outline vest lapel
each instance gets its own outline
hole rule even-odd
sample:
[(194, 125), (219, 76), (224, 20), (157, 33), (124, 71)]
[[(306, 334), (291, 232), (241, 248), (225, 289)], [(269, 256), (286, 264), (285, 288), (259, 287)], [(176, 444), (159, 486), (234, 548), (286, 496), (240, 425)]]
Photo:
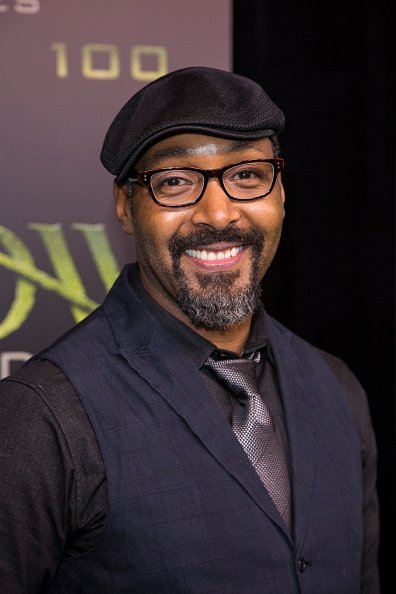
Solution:
[(271, 347), (275, 358), (283, 403), (286, 429), (288, 433), (291, 462), (291, 479), (293, 498), (294, 524), (294, 538), (297, 545), (303, 541), (304, 533), (310, 510), (310, 504), (314, 478), (315, 457), (314, 438), (314, 425), (312, 419), (312, 399), (315, 395), (313, 385), (312, 388), (306, 380), (310, 370), (301, 368), (301, 358), (297, 359), (291, 344), (292, 337), (291, 333), (282, 327), (280, 332), (271, 319), (267, 317), (270, 333)]

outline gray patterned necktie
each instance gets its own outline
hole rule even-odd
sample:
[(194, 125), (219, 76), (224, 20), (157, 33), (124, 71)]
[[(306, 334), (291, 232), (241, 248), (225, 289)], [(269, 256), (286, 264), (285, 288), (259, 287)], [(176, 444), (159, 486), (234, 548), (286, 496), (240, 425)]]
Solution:
[(259, 392), (256, 374), (256, 366), (260, 359), (260, 352), (258, 351), (248, 358), (216, 360), (210, 357), (205, 363), (225, 385), (233, 393), (238, 397), (240, 405), (235, 408), (232, 420), (232, 428), (264, 485), (269, 493), (286, 525), (291, 529), (291, 500), (290, 483), (284, 450), (276, 431), (272, 417)]

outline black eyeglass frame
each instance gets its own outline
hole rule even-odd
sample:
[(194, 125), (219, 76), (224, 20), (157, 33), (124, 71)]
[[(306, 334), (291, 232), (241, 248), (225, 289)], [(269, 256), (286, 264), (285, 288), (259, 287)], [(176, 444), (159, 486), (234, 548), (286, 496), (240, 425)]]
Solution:
[[(284, 162), (283, 158), (277, 157), (276, 158), (248, 160), (228, 165), (222, 168), (214, 169), (201, 169), (190, 167), (176, 167), (164, 168), (135, 172), (137, 177), (127, 177), (128, 190), (131, 184), (136, 183), (146, 186), (149, 191), (150, 196), (156, 204), (169, 208), (177, 208), (196, 204), (201, 199), (205, 192), (209, 179), (213, 178), (217, 178), (225, 194), (232, 200), (243, 202), (247, 202), (265, 197), (271, 193), (275, 185), (276, 180), (279, 173), (283, 172), (284, 168)], [(251, 198), (238, 198), (231, 196), (225, 187), (223, 180), (223, 175), (227, 170), (237, 166), (252, 163), (259, 163), (263, 162), (272, 164), (274, 173), (272, 183), (270, 189), (264, 194)], [(174, 204), (164, 204), (157, 199), (152, 188), (151, 181), (152, 176), (157, 173), (165, 172), (167, 171), (193, 171), (199, 173), (203, 176), (204, 180), (201, 192), (197, 198), (190, 202)]]

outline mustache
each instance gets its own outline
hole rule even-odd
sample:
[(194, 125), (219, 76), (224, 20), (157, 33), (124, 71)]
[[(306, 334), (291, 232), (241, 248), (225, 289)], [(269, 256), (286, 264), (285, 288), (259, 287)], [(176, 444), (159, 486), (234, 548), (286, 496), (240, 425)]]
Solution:
[(253, 246), (254, 250), (261, 251), (264, 241), (264, 236), (257, 229), (240, 229), (231, 227), (220, 230), (208, 227), (202, 227), (195, 232), (185, 236), (176, 233), (169, 242), (168, 246), (170, 253), (173, 258), (178, 258), (185, 250), (190, 249), (202, 248), (215, 243), (229, 242)]

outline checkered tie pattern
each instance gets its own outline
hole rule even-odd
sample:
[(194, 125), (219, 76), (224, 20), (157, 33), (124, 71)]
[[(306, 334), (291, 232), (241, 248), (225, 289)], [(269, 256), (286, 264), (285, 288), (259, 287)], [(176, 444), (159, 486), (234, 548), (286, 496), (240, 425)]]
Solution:
[(232, 427), (234, 432), (271, 497), (285, 523), (290, 530), (291, 526), (291, 496), (289, 475), (284, 451), (280, 439), (276, 432), (272, 417), (259, 392), (256, 370), (256, 366), (260, 359), (260, 352), (258, 351), (247, 358), (217, 360), (211, 357), (206, 361), (206, 365), (210, 368), (219, 380), (238, 398), (240, 405), (235, 407), (232, 420)]

